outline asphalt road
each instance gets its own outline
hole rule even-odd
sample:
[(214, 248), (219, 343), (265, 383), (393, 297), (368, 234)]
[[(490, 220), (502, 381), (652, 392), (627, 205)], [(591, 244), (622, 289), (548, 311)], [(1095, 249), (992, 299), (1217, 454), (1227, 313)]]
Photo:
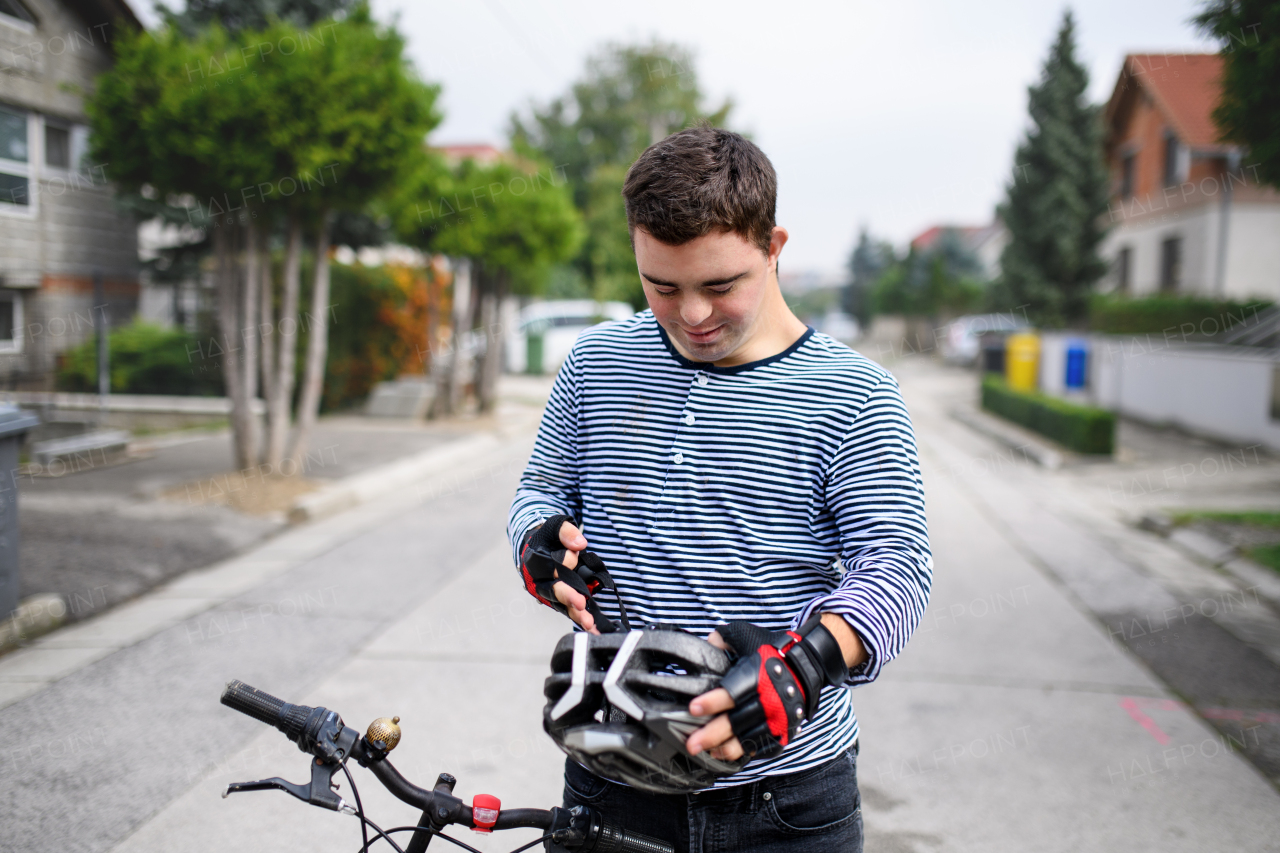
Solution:
[[(936, 851), (1271, 851), (1280, 835), (1280, 795), (1267, 774), (1268, 747), (1280, 717), (1264, 685), (1276, 683), (1273, 665), (1211, 618), (1186, 616), (1154, 647), (1124, 621), (1180, 609), (1200, 587), (1222, 594), (1221, 580), (1125, 523), (1141, 501), (1116, 500), (1107, 487), (1156, 459), (1050, 472), (1030, 466), (946, 416), (948, 407), (972, 392), (970, 378), (909, 362), (896, 366), (919, 436), (937, 573), (931, 608), (904, 655), (854, 698), (864, 732), (859, 766), (868, 852), (929, 853)], [(459, 794), (494, 793), (510, 806), (548, 805), (557, 799), (560, 758), (539, 730), (542, 679), (550, 646), (566, 626), (555, 613), (528, 604), (511, 568), (501, 527), (525, 446), (464, 476), (466, 490), (426, 491), (413, 507), (393, 504), (373, 527), (238, 599), (136, 643), (0, 711), (0, 836), (7, 850), (42, 851), (355, 850), (359, 828), (351, 818), (312, 809), (276, 791), (217, 799), (226, 782), (276, 775), (303, 780), (303, 757), (277, 734), (216, 704), (223, 681), (237, 677), (293, 700), (336, 707), (355, 726), (381, 715), (400, 714), (407, 736), (393, 759), (407, 776), (428, 786), (442, 769), (459, 776)], [(360, 788), (371, 813), (397, 825), (416, 817), (368, 780)], [(1179, 502), (1232, 492), (1227, 479), (1172, 490)], [(468, 835), (464, 840), (486, 851), (510, 849), (522, 839)], [(230, 619), (253, 611), (274, 614), (229, 632)], [(1248, 487), (1265, 496), (1265, 470)]]

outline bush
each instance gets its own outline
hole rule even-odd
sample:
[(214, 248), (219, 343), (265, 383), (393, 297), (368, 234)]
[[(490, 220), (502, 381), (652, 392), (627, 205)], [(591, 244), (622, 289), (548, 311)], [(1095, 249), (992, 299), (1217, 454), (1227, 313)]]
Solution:
[[(221, 396), (223, 392), (221, 376), (202, 369), (191, 359), (191, 353), (199, 351), (198, 338), (182, 330), (169, 329), (135, 320), (130, 324), (110, 331), (108, 335), (108, 358), (111, 392), (116, 393), (203, 396)], [(56, 378), (58, 390), (96, 394), (98, 389), (97, 340), (90, 339), (62, 354)]]
[(1184, 335), (1213, 335), (1248, 321), (1272, 303), (1260, 300), (1241, 302), (1194, 297), (1170, 296), (1154, 296), (1138, 298), (1128, 298), (1109, 295), (1097, 295), (1090, 302), (1090, 328), (1094, 331), (1113, 334), (1159, 334), (1176, 330)]
[(1112, 413), (1091, 407), (1079, 405), (1037, 393), (1014, 390), (1001, 378), (993, 374), (987, 374), (982, 381), (982, 404), (983, 408), (1043, 435), (1074, 451), (1089, 454), (1112, 454), (1114, 446), (1115, 417)]

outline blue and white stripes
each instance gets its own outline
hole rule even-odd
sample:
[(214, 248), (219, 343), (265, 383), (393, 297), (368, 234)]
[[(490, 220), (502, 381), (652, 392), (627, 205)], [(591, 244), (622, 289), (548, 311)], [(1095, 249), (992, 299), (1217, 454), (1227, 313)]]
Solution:
[[(550, 515), (564, 513), (581, 520), (591, 549), (601, 556), (620, 587), (633, 622), (664, 621), (705, 636), (724, 620), (743, 619), (774, 629), (795, 627), (816, 610), (839, 613), (859, 632), (872, 658), (851, 674), (848, 686), (869, 682), (901, 651), (927, 605), (932, 573), (920, 472), (912, 427), (896, 383), (884, 369), (824, 335), (809, 332), (786, 351), (769, 359), (726, 369), (686, 360), (677, 353), (647, 310), (627, 320), (596, 327), (582, 334), (556, 380), (531, 457), (511, 507), (508, 530), (514, 548), (524, 532)], [(829, 687), (819, 712), (782, 754), (720, 782), (725, 786), (814, 767), (850, 747), (858, 733), (849, 690)], [(617, 617), (610, 595), (597, 599), (607, 615)]]

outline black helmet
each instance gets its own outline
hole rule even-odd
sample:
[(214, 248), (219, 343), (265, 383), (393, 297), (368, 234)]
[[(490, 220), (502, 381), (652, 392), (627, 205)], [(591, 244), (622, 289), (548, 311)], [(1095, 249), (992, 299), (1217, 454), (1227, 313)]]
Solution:
[(728, 654), (682, 629), (650, 624), (644, 629), (600, 635), (578, 632), (560, 638), (551, 661), (552, 674), (545, 682), (544, 728), (570, 757), (600, 777), (657, 793), (686, 793), (710, 787), (718, 778), (738, 772), (747, 759), (730, 762), (714, 758), (706, 751), (691, 757), (684, 747), (688, 736), (711, 719), (690, 714), (687, 705), (695, 697), (717, 687), (730, 666)]

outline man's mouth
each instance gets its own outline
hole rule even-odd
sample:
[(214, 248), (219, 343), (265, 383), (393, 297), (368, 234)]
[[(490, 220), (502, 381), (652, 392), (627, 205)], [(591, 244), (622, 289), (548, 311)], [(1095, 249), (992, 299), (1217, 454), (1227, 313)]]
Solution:
[(717, 335), (723, 327), (723, 323), (715, 327), (705, 331), (697, 332), (686, 329), (682, 329), (687, 338), (692, 342), (701, 344), (711, 342)]

